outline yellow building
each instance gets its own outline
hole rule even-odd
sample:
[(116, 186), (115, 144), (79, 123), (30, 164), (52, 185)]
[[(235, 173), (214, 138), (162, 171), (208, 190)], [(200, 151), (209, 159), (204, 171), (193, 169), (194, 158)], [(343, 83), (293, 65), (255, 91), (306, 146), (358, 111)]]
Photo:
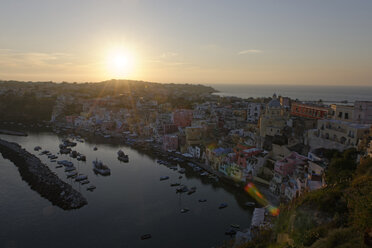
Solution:
[(268, 135), (271, 136), (277, 135), (281, 135), (281, 130), (285, 127), (287, 122), (288, 116), (284, 109), (277, 98), (275, 94), (274, 93), (272, 100), (266, 105), (266, 109), (265, 112), (260, 118), (259, 127), (260, 125), (260, 134), (261, 138), (263, 138)]

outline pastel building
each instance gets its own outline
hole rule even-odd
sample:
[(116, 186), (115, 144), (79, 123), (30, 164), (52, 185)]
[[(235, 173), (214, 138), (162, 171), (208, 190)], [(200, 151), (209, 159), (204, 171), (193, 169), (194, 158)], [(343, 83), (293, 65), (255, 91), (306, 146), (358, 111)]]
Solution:
[(285, 157), (284, 159), (276, 161), (275, 165), (274, 166), (274, 171), (280, 175), (280, 176), (284, 177), (288, 175), (293, 175), (297, 168), (295, 167), (299, 166), (303, 166), (302, 167), (306, 164), (307, 164), (307, 157), (300, 155), (296, 152), (292, 152), (292, 153)]
[(248, 104), (247, 113), (247, 121), (256, 122), (258, 121), (261, 115), (262, 112), (263, 114), (265, 107), (264, 109), (264, 104), (260, 103), (256, 103), (252, 102)]
[(362, 124), (372, 124), (372, 101), (356, 101), (354, 104), (354, 114), (353, 118), (354, 122), (356, 122)]
[(358, 143), (359, 139), (363, 138), (363, 136), (369, 134), (370, 124), (362, 124), (352, 123), (344, 121), (336, 120), (330, 119), (332, 120), (318, 120), (318, 137), (338, 143), (342, 144), (346, 147), (356, 147)]
[(353, 122), (354, 110), (354, 106), (348, 105), (343, 105), (333, 104), (331, 105), (332, 113), (331, 111), (332, 119), (337, 120), (351, 122)]
[(199, 126), (193, 126), (191, 127), (187, 127), (185, 128), (186, 140), (186, 145), (188, 146), (199, 145), (202, 143), (203, 139), (203, 127)]
[(172, 115), (173, 122), (176, 126), (181, 127), (186, 127), (191, 125), (193, 117), (193, 111), (188, 109), (178, 109), (173, 112), (173, 117)]
[(174, 151), (178, 150), (178, 137), (177, 135), (167, 134), (163, 136), (163, 150), (170, 150)]

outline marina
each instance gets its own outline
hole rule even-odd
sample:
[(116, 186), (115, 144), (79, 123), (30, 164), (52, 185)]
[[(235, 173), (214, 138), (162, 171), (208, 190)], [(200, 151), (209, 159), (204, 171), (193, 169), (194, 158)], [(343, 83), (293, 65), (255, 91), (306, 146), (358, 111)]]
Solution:
[[(233, 186), (215, 180), (196, 172), (184, 162), (172, 155), (172, 159), (161, 154), (145, 153), (114, 141), (103, 138), (85, 137), (85, 142), (76, 142), (75, 150), (86, 156), (86, 162), (71, 157), (67, 154), (59, 154), (59, 145), (66, 136), (61, 134), (30, 132), (28, 137), (3, 135), (2, 138), (18, 143), (28, 151), (38, 157), (44, 163), (60, 178), (86, 197), (89, 204), (76, 211), (69, 213), (55, 207), (40, 197), (30, 198), (33, 194), (28, 185), (24, 185), (14, 166), (1, 166), (0, 189), (14, 188), (11, 194), (2, 199), (6, 203), (0, 216), (5, 221), (0, 224), (0, 229), (4, 229), (5, 224), (11, 222), (21, 213), (30, 228), (32, 215), (26, 215), (30, 210), (44, 212), (49, 209), (50, 214), (39, 216), (38, 227), (31, 232), (32, 236), (25, 235), (24, 241), (38, 237), (36, 243), (41, 245), (49, 240), (48, 233), (52, 232), (46, 227), (52, 225), (57, 230), (61, 230), (72, 239), (76, 237), (83, 246), (93, 245), (99, 242), (95, 228), (85, 228), (94, 219), (95, 224), (105, 229), (108, 245), (114, 247), (125, 244), (131, 247), (137, 247), (162, 246), (172, 244), (178, 247), (210, 247), (230, 238), (225, 232), (233, 222), (243, 227), (249, 227), (253, 209), (245, 207), (245, 202), (252, 200), (247, 194)], [(95, 174), (92, 169), (93, 163), (97, 159), (110, 167), (110, 177)], [(14, 204), (22, 205), (19, 201), (31, 201), (32, 203), (29, 210), (17, 208), (15, 213), (10, 206)], [(122, 163), (117, 160), (117, 150), (123, 150), (130, 158), (129, 163)], [(64, 239), (54, 237), (56, 247), (64, 247), (69, 243)], [(171, 238), (167, 234), (176, 232), (187, 233), (191, 236)], [(38, 155), (41, 153), (59, 156), (56, 163), (51, 162), (47, 155)], [(151, 238), (144, 240), (138, 238), (145, 233), (151, 233)], [(219, 207), (222, 199), (229, 207), (221, 211)], [(47, 152), (33, 150), (37, 146), (48, 148)], [(166, 176), (170, 178), (167, 183), (159, 182), (159, 178)], [(98, 219), (92, 216), (100, 216), (103, 210), (106, 218)], [(0, 157), (2, 163), (11, 165), (10, 161)], [(9, 237), (13, 235), (11, 230), (7, 230), (5, 235)], [(68, 168), (75, 168), (69, 172), (64, 172)], [(71, 229), (71, 220), (76, 224)], [(162, 160), (162, 164), (158, 164), (156, 160)], [(56, 165), (64, 167), (56, 169)], [(17, 230), (24, 230), (20, 226)], [(97, 146), (96, 152), (92, 149)]]

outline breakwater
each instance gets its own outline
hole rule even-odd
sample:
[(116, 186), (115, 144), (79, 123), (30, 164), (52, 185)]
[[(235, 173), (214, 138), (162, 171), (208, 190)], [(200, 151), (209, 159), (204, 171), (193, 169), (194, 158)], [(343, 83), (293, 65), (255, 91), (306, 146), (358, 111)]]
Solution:
[(0, 134), (3, 134), (17, 136), (27, 136), (28, 134), (23, 132), (13, 131), (8, 130), (0, 129)]
[(81, 193), (72, 188), (72, 186), (66, 183), (56, 176), (46, 165), (41, 162), (39, 158), (28, 152), (16, 143), (5, 141), (7, 140), (0, 139), (0, 151), (3, 157), (13, 162), (17, 166), (23, 180), (27, 182), (34, 191), (38, 192), (43, 197), (49, 200), (53, 204), (65, 210), (70, 210), (80, 208), (87, 204), (87, 201)]

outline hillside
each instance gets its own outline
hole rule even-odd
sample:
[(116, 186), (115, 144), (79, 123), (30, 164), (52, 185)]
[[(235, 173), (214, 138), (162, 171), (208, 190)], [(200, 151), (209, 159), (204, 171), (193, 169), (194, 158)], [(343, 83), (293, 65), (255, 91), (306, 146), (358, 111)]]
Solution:
[(272, 231), (263, 233), (259, 238), (239, 247), (239, 248), (264, 247), (275, 247), (279, 248), (290, 247), (309, 247), (316, 248), (351, 247), (371, 247), (372, 241), (372, 158), (361, 159), (358, 165), (355, 161), (357, 154), (355, 150), (348, 150), (343, 153), (333, 152), (332, 159), (326, 174), (328, 182), (328, 186), (322, 189), (305, 194), (287, 205), (281, 207), (281, 212)]

